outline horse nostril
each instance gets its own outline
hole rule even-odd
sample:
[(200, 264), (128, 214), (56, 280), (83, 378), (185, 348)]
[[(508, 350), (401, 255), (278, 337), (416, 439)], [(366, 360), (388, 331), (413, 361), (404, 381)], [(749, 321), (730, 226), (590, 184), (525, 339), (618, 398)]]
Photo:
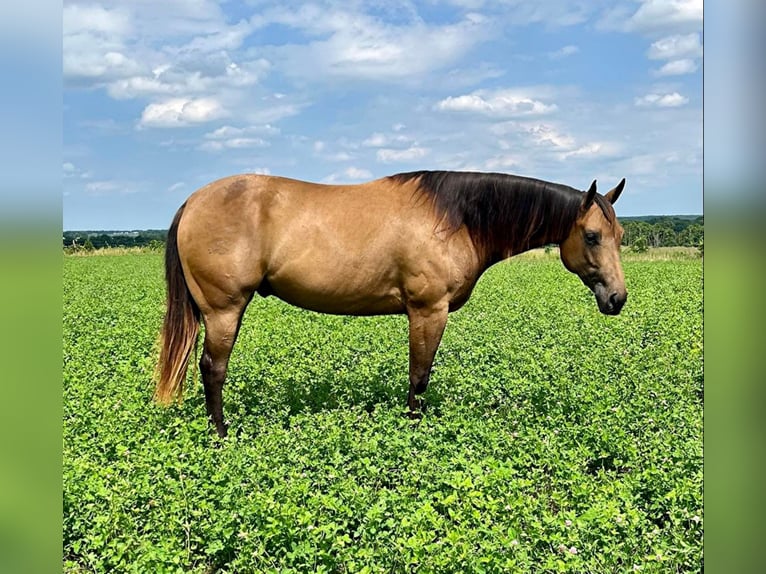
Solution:
[(609, 304), (612, 309), (618, 311), (621, 309), (625, 302), (627, 297), (627, 293), (623, 298), (616, 292), (609, 295)]

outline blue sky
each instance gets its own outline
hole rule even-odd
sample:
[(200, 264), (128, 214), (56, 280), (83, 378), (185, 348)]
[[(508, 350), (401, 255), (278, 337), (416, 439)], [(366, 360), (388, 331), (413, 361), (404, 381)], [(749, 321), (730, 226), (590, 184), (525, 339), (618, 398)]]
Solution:
[(64, 2), (63, 185), (64, 229), (124, 229), (167, 228), (175, 210), (195, 189), (221, 176), (255, 171), (321, 182), (351, 183), (418, 169), (498, 171), (532, 176), (585, 189), (595, 177), (603, 193), (625, 176), (629, 182), (617, 206), (618, 215), (702, 213), (702, 0), (487, 2), (480, 0), (266, 2), (112, 0), (92, 3)]

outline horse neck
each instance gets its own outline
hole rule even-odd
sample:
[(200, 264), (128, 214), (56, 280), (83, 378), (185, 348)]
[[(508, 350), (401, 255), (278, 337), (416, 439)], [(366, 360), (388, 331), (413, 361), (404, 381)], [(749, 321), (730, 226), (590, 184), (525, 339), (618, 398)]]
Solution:
[(486, 258), (489, 265), (527, 251), (552, 244), (560, 245), (568, 235), (575, 221), (581, 198), (573, 194), (565, 203), (561, 201), (561, 195), (557, 195), (556, 189), (552, 186), (539, 192), (548, 196), (540, 205), (540, 210), (530, 219), (514, 221), (514, 228), (504, 233), (494, 233), (495, 245), (488, 246), (484, 249)]

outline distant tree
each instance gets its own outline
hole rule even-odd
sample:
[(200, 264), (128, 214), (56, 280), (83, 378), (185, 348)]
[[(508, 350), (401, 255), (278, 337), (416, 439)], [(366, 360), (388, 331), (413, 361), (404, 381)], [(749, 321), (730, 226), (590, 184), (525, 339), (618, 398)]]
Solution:
[(90, 238), (91, 237), (87, 237), (83, 245), (83, 249), (87, 251), (91, 251), (95, 250), (95, 247), (92, 242)]
[(673, 229), (676, 234), (680, 234), (684, 229), (690, 225), (690, 220), (685, 218), (675, 217), (671, 217), (669, 220), (671, 225)]
[(150, 239), (146, 245), (149, 250), (154, 251), (162, 251), (166, 245), (163, 241), (156, 239)]
[(633, 221), (626, 221), (622, 224), (623, 230), (622, 245), (627, 246), (631, 245), (636, 236), (637, 226), (637, 222)]
[(113, 242), (111, 236), (105, 233), (101, 233), (92, 237), (93, 243), (97, 248), (111, 247)]
[(645, 253), (648, 249), (648, 244), (647, 240), (644, 236), (640, 236), (634, 240), (631, 246), (631, 250), (637, 253)]
[(651, 247), (657, 247), (677, 245), (677, 235), (673, 227), (672, 222), (668, 220), (669, 221), (661, 221), (650, 226), (651, 228), (648, 237), (649, 242)]
[(684, 246), (691, 246), (693, 247), (699, 245), (702, 241), (704, 230), (701, 225), (695, 223), (686, 227), (679, 235), (678, 242)]
[(632, 246), (636, 240), (640, 237), (646, 238), (649, 237), (653, 226), (645, 221), (626, 221), (623, 225), (624, 232), (622, 244), (628, 246)]

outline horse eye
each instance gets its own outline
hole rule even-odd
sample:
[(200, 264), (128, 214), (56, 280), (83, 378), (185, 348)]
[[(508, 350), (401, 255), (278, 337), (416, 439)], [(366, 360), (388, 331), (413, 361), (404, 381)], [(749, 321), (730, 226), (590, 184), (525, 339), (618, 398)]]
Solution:
[(594, 232), (586, 232), (585, 235), (585, 239), (587, 244), (591, 246), (594, 246), (598, 244), (599, 240), (599, 234)]

